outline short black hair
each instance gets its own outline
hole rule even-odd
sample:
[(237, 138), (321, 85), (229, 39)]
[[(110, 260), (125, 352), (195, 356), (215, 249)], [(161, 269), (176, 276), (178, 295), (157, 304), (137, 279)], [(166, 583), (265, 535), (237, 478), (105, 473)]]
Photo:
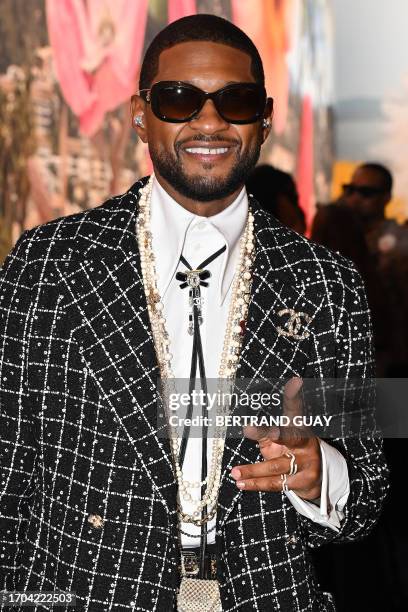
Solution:
[(160, 54), (165, 50), (183, 42), (202, 41), (224, 44), (242, 51), (251, 57), (251, 71), (255, 81), (263, 86), (265, 81), (262, 61), (259, 53), (253, 42), (242, 30), (226, 19), (210, 14), (197, 14), (181, 18), (171, 23), (157, 34), (147, 49), (141, 67), (139, 85), (139, 89), (149, 89), (158, 71)]
[(275, 201), (279, 195), (285, 195), (295, 207), (300, 207), (298, 193), (296, 184), (293, 178), (290, 174), (279, 169), (269, 164), (258, 164), (252, 171), (246, 181), (246, 186), (249, 192), (253, 194), (256, 199), (260, 201)]
[(391, 173), (388, 168), (383, 165), (379, 163), (373, 162), (366, 162), (358, 167), (369, 170), (377, 173), (381, 176), (384, 190), (390, 193), (392, 192), (393, 182), (393, 178)]
[(246, 188), (248, 193), (252, 194), (265, 210), (272, 213), (275, 217), (280, 218), (278, 203), (279, 196), (286, 196), (302, 224), (306, 227), (304, 212), (300, 205), (296, 183), (291, 174), (281, 170), (269, 164), (259, 164), (251, 172), (246, 181)]

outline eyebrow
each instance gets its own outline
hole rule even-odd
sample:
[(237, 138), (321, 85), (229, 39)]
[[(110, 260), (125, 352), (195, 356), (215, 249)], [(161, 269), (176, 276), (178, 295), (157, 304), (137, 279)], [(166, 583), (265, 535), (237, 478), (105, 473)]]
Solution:
[[(255, 83), (257, 82), (253, 81), (231, 80), (224, 83), (220, 88), (224, 87), (231, 84), (246, 83)], [(162, 79), (171, 81), (184, 83), (186, 84), (190, 84), (196, 87), (198, 87), (196, 83), (190, 80), (182, 79)], [(156, 81), (159, 82), (161, 81)]]

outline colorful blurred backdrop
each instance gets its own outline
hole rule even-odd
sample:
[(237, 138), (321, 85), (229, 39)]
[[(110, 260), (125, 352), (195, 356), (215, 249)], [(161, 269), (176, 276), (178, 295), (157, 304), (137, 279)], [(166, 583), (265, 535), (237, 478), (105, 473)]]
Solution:
[(0, 6), (0, 262), (23, 230), (57, 217), (98, 205), (109, 195), (123, 192), (138, 178), (150, 171), (150, 160), (146, 149), (131, 129), (129, 117), (129, 98), (137, 88), (139, 68), (144, 51), (156, 33), (167, 23), (184, 15), (202, 12), (217, 14), (233, 21), (250, 35), (260, 50), (265, 68), (268, 93), (275, 98), (274, 132), (262, 154), (262, 161), (270, 162), (291, 173), (297, 178), (302, 205), (309, 220), (313, 214), (315, 200), (326, 201), (330, 195), (333, 154), (332, 121), (332, 26), (329, 0), (29, 0), (2, 0)]

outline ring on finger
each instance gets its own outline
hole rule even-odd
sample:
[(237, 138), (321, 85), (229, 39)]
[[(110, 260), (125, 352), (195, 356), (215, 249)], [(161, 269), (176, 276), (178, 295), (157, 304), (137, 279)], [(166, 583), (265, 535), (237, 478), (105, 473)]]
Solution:
[(292, 452), (288, 451), (285, 454), (286, 457), (290, 458), (290, 467), (288, 475), (290, 476), (296, 474), (298, 470), (298, 466), (296, 462), (296, 458), (294, 454)]
[(280, 476), (282, 483), (282, 491), (284, 492), (289, 490), (287, 483), (287, 474), (281, 474)]

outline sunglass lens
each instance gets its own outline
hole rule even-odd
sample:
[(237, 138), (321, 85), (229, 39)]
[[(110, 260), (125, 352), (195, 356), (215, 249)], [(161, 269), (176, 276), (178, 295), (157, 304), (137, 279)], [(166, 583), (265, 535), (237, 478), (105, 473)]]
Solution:
[(187, 121), (201, 105), (201, 99), (200, 92), (187, 87), (174, 85), (172, 86), (158, 87), (152, 90), (152, 109), (155, 114), (164, 120), (177, 121)]
[(265, 97), (261, 90), (244, 86), (239, 87), (225, 88), (220, 94), (218, 98), (218, 109), (226, 121), (233, 123), (244, 123), (256, 121), (260, 117), (263, 112), (265, 104)]
[(374, 197), (379, 194), (381, 190), (375, 188), (363, 186), (359, 188), (359, 191), (362, 197), (366, 198), (370, 198)]
[(356, 193), (364, 198), (371, 198), (377, 195), (383, 191), (380, 189), (368, 186), (361, 186), (350, 184), (343, 185), (343, 190), (344, 194), (350, 196)]

